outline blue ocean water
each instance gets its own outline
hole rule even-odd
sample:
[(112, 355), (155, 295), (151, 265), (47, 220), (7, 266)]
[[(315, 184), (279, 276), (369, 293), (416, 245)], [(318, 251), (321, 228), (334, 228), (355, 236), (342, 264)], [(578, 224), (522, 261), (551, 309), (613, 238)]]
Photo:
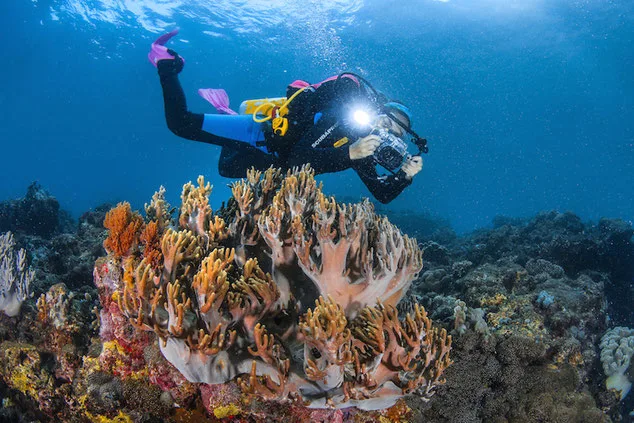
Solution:
[[(146, 58), (150, 43), (161, 33), (180, 26), (180, 35), (169, 45), (188, 60), (181, 78), (192, 111), (211, 111), (211, 107), (195, 94), (200, 87), (225, 88), (236, 106), (244, 99), (283, 95), (286, 84), (295, 79), (317, 81), (344, 70), (360, 73), (379, 89), (409, 104), (415, 113), (414, 129), (429, 139), (430, 150), (422, 173), (388, 208), (421, 210), (447, 218), (459, 232), (488, 225), (495, 215), (528, 216), (547, 209), (570, 210), (589, 220), (606, 216), (634, 220), (634, 48), (634, 3), (628, 1), (500, 0), (333, 1), (219, 0), (10, 0), (0, 5), (3, 34), (0, 101), (0, 136), (3, 154), (0, 169), (0, 200), (23, 196), (29, 183), (36, 180), (58, 198), (62, 206), (77, 215), (104, 202), (129, 201), (138, 209), (163, 184), (172, 203), (177, 203), (182, 184), (202, 174), (215, 185), (213, 197), (216, 207), (229, 196), (228, 181), (216, 172), (219, 148), (178, 138), (166, 129), (158, 76)], [(327, 192), (356, 197), (370, 195), (354, 172), (323, 176)]]

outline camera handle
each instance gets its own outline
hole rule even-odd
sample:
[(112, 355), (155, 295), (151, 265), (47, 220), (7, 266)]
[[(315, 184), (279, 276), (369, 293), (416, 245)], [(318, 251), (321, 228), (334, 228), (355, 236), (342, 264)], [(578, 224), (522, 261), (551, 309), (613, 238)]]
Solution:
[(429, 149), (427, 145), (427, 140), (424, 138), (415, 137), (415, 141), (414, 142), (417, 147), (418, 147), (419, 151), (419, 155), (425, 153), (423, 154), (428, 154)]

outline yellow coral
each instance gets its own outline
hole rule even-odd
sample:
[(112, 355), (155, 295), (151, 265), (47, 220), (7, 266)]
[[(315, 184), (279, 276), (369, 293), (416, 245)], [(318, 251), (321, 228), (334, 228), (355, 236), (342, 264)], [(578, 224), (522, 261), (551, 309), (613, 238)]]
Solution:
[(567, 363), (575, 367), (583, 366), (584, 362), (584, 358), (580, 351), (576, 350), (571, 351), (567, 349), (558, 352), (553, 359), (556, 364), (560, 365), (564, 363)]
[(0, 345), (0, 378), (4, 379), (9, 386), (37, 400), (41, 391), (52, 391), (53, 387), (53, 379), (47, 369), (42, 366), (41, 358), (39, 353), (35, 346), (28, 344), (23, 344), (10, 342), (6, 342)]
[(568, 357), (568, 362), (573, 366), (577, 367), (582, 366), (585, 362), (585, 361), (582, 354), (581, 353), (577, 351)]
[(241, 413), (241, 409), (233, 403), (228, 405), (215, 408), (213, 412), (215, 417), (221, 419), (238, 415)]
[(125, 351), (119, 344), (116, 340), (112, 340), (114, 341), (107, 341), (102, 344), (103, 350), (106, 351), (111, 351), (120, 355), (126, 355)]
[(105, 416), (101, 415), (94, 415), (88, 412), (85, 413), (89, 420), (94, 423), (133, 423), (133, 420), (126, 414), (119, 410), (119, 414), (113, 418), (109, 418)]
[(29, 369), (26, 369), (19, 365), (11, 375), (10, 385), (15, 389), (34, 398), (37, 398), (37, 390), (35, 385), (29, 377)]
[(82, 362), (83, 360), (82, 368), (87, 370), (89, 372), (98, 372), (102, 371), (102, 367), (101, 365), (98, 357), (92, 357), (88, 355), (87, 355), (83, 357)]
[[(109, 418), (105, 416), (97, 414), (92, 414), (85, 410), (83, 412), (85, 417), (92, 423), (133, 423), (133, 421), (128, 415), (124, 413), (120, 410), (117, 416), (113, 418)], [(81, 395), (78, 399), (81, 408), (85, 408), (85, 405), (88, 399), (88, 395)]]
[(408, 417), (409, 417), (411, 413), (411, 409), (401, 398), (395, 405), (384, 411), (384, 415), (379, 417), (379, 421), (382, 423), (406, 423), (410, 421)]
[(498, 293), (494, 295), (496, 296), (489, 297), (485, 297), (480, 300), (481, 306), (497, 306), (501, 304), (506, 301), (507, 301), (507, 297), (500, 293)]

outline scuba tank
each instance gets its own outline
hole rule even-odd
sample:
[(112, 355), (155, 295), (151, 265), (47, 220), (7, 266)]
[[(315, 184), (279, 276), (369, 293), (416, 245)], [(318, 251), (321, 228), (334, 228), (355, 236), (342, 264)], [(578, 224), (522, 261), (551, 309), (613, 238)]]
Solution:
[(238, 113), (241, 114), (252, 115), (257, 109), (257, 114), (269, 115), (274, 107), (279, 107), (283, 106), (287, 99), (286, 97), (278, 97), (276, 98), (252, 99), (243, 101), (239, 107)]
[[(275, 151), (274, 144), (279, 144), (279, 138), (285, 137), (289, 128), (293, 125), (289, 119), (290, 104), (299, 96), (303, 93), (315, 91), (309, 86), (299, 89), (290, 86), (287, 90), (288, 97), (283, 97), (248, 100), (242, 102), (240, 108), (240, 114), (252, 115), (255, 122), (260, 123), (267, 123), (269, 136), (268, 139), (278, 138), (267, 145), (271, 151)], [(299, 103), (294, 103), (293, 109)], [(290, 138), (286, 143), (291, 142)]]
[[(266, 146), (268, 152), (283, 153), (295, 143), (303, 131), (301, 130), (305, 125), (301, 117), (306, 111), (306, 98), (311, 96), (304, 96), (300, 94), (314, 91), (308, 84), (305, 88), (288, 87), (286, 97), (251, 99), (246, 100), (241, 103), (238, 110), (239, 115), (251, 115), (254, 121), (263, 125), (266, 141), (259, 142), (260, 146)], [(288, 107), (293, 103), (292, 110)]]

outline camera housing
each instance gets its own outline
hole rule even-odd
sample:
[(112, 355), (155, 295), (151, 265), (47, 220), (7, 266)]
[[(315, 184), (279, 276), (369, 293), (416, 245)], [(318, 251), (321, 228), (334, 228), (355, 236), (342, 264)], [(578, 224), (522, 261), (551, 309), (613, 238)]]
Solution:
[(375, 151), (373, 156), (376, 162), (391, 172), (396, 172), (402, 165), (406, 158), (410, 156), (407, 143), (400, 138), (392, 134), (386, 128), (375, 128), (372, 133), (377, 135), (382, 141)]

